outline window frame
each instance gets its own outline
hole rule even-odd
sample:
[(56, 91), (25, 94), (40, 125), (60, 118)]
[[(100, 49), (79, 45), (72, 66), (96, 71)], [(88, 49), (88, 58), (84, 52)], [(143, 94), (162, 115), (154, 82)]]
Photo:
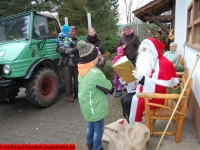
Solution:
[[(188, 6), (187, 13), (187, 25), (186, 40), (186, 45), (190, 47), (199, 51), (200, 51), (200, 44), (198, 45), (199, 44), (195, 44), (195, 38), (196, 34), (195, 36), (196, 30), (196, 25), (200, 25), (200, 17), (197, 18), (197, 2), (200, 0), (192, 0), (191, 4)], [(191, 41), (188, 40), (190, 40), (189, 37), (189, 30), (191, 30)]]

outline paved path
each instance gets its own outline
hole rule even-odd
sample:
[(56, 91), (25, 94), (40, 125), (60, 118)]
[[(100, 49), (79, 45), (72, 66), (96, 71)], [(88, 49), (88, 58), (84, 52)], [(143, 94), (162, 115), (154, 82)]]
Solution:
[[(39, 108), (29, 103), (24, 93), (24, 89), (21, 89), (20, 93), (16, 100), (10, 103), (4, 104), (0, 104), (0, 118), (1, 122), (0, 135), (0, 143), (75, 143), (77, 150), (86, 150), (85, 135), (87, 123), (84, 119), (81, 113), (79, 106), (78, 100), (72, 103), (66, 101), (65, 93), (64, 91), (60, 93), (58, 102), (51, 106), (47, 108)], [(105, 124), (107, 124), (117, 120), (119, 115), (121, 117), (121, 106), (118, 100), (112, 96), (108, 96), (109, 100), (110, 113), (105, 120)]]
[[(86, 143), (86, 139), (85, 135), (87, 123), (84, 119), (81, 113), (79, 106), (78, 100), (72, 103), (66, 101), (65, 92), (61, 90), (58, 102), (50, 107), (46, 108), (39, 108), (29, 103), (24, 93), (24, 89), (22, 89), (19, 95), (16, 100), (10, 103), (6, 104), (0, 104), (0, 118), (1, 122), (0, 135), (0, 143), (65, 143), (76, 143), (76, 150), (87, 150)], [(172, 149), (181, 150), (186, 150), (190, 149), (189, 146), (193, 150), (200, 150), (200, 145), (196, 135), (190, 115), (186, 115), (188, 116), (185, 122), (181, 142), (179, 145), (174, 142), (174, 137), (164, 137), (162, 145), (159, 150), (168, 150)], [(116, 98), (108, 95), (108, 99), (110, 111), (108, 115), (105, 119), (105, 125), (109, 124), (122, 118), (122, 113), (121, 106), (119, 98)], [(154, 150), (160, 138), (158, 137), (151, 137), (150, 144), (147, 148), (147, 150)], [(108, 149), (108, 144), (103, 141), (103, 145), (106, 150)], [(163, 124), (160, 125), (163, 126)]]

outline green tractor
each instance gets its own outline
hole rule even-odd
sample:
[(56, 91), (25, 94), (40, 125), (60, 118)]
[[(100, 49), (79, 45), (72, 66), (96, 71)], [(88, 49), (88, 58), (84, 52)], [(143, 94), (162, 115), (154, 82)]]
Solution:
[(39, 106), (43, 107), (47, 107), (55, 103), (57, 99), (59, 92), (59, 85), (63, 80), (62, 69), (58, 66), (58, 62), (60, 54), (56, 52), (56, 40), (59, 32), (61, 32), (61, 28), (58, 17), (56, 13), (29, 11), (0, 19), (0, 86), (0, 102), (8, 102), (14, 99), (18, 94), (20, 87), (27, 89), (25, 92), (30, 102)]

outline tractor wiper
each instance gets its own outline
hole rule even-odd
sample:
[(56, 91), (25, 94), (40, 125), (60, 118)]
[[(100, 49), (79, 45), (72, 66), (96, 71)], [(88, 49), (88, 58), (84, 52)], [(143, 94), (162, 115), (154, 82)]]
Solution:
[(18, 42), (18, 40), (11, 36), (8, 37), (10, 37), (14, 40)]

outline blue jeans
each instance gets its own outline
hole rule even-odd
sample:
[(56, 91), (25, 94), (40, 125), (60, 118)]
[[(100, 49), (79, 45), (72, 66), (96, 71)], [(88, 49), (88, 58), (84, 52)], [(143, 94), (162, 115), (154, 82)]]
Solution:
[(100, 150), (102, 147), (102, 138), (104, 131), (104, 118), (100, 120), (95, 122), (88, 122), (86, 137), (87, 135), (87, 144), (92, 145), (93, 145), (93, 150)]

